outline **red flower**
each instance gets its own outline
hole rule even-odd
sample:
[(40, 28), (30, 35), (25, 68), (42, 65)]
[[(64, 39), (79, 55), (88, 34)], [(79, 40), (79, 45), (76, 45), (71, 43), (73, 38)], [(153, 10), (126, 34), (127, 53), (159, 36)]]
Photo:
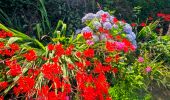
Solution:
[(48, 50), (50, 51), (54, 50), (54, 45), (52, 44), (48, 44)]
[(20, 88), (16, 87), (14, 87), (13, 90), (14, 94), (17, 96), (20, 94), (21, 90)]
[(166, 14), (163, 18), (164, 18), (164, 21), (170, 21), (170, 14)]
[(115, 25), (118, 21), (119, 20), (115, 17), (114, 19), (113, 17), (113, 23), (115, 23)]
[(80, 53), (82, 52), (76, 52), (76, 56), (80, 58), (82, 54)]
[(108, 66), (102, 66), (103, 73), (104, 72), (109, 72), (111, 69), (111, 65), (106, 65)]
[(35, 61), (37, 58), (36, 52), (33, 50), (29, 50), (28, 52), (24, 54), (24, 58), (25, 57), (27, 61)]
[(118, 53), (115, 57), (115, 61), (118, 62), (120, 58), (120, 57)]
[(7, 82), (3, 81), (5, 82), (0, 82), (0, 90), (3, 89), (4, 89), (8, 86), (8, 82)]
[(145, 27), (146, 25), (146, 23), (142, 22), (140, 25), (140, 26)]
[(6, 32), (6, 36), (11, 37), (14, 35), (10, 32)]
[(4, 97), (2, 96), (0, 96), (0, 100), (4, 100)]
[(2, 42), (0, 42), (0, 49), (3, 49), (4, 47), (4, 43)]
[(75, 46), (71, 45), (65, 50), (65, 55), (69, 56), (70, 54), (71, 56), (72, 51), (74, 47)]
[(85, 40), (90, 39), (92, 38), (92, 32), (84, 32), (83, 35), (84, 39), (87, 39)]
[(38, 91), (38, 100), (50, 100), (48, 98), (49, 90), (50, 90), (48, 86), (46, 85), (44, 86), (39, 90)]
[(57, 77), (56, 76), (53, 80), (52, 88), (54, 89), (58, 89), (62, 87), (62, 83), (60, 79)]
[(0, 38), (12, 37), (14, 35), (12, 33), (4, 31), (5, 30), (0, 30)]
[(166, 15), (162, 13), (161, 13), (157, 13), (157, 16), (160, 17), (162, 17)]
[(21, 66), (18, 64), (10, 64), (9, 69), (10, 67), (10, 69), (8, 73), (12, 76), (16, 76), (22, 73), (21, 70)]
[(101, 14), (101, 18), (102, 22), (105, 22), (108, 16), (107, 14), (103, 14), (102, 16)]
[(99, 27), (98, 31), (99, 29), (99, 32), (103, 33), (104, 29), (103, 27)]
[(110, 31), (103, 28), (104, 27), (99, 27), (98, 31), (101, 33), (105, 33), (108, 34), (109, 32)]
[(15, 43), (9, 45), (11, 49), (15, 51), (18, 50), (19, 50), (19, 45)]
[(121, 41), (128, 47), (132, 46), (131, 45), (131, 42), (127, 39), (125, 38)]
[(66, 93), (70, 93), (71, 91), (71, 85), (67, 83), (63, 83), (63, 85), (62, 85), (64, 89), (64, 91), (62, 92)]
[(33, 88), (35, 84), (35, 80), (33, 78), (27, 77), (21, 77), (18, 81), (18, 87), (21, 91), (23, 93), (27, 93), (31, 92), (31, 91)]
[(115, 50), (115, 46), (114, 42), (111, 42), (107, 41), (106, 44), (106, 49), (110, 52), (111, 52)]
[(132, 28), (133, 27), (137, 26), (137, 24), (135, 23), (131, 23)]
[(52, 58), (53, 62), (57, 63), (59, 60), (59, 58), (60, 57), (56, 56)]
[(83, 52), (83, 53), (85, 57), (89, 57), (90, 58), (94, 57), (94, 49), (90, 49), (90, 48), (86, 50)]
[(40, 72), (38, 69), (29, 69), (27, 74), (28, 74), (29, 77), (33, 77), (33, 78), (37, 77)]
[(108, 63), (112, 61), (112, 58), (113, 57), (109, 56), (105, 58), (105, 62), (107, 62)]
[(114, 67), (112, 72), (115, 74), (118, 72), (118, 68)]
[(70, 63), (66, 64), (68, 65), (68, 69), (73, 70), (74, 69), (74, 65)]
[(60, 56), (64, 54), (64, 49), (62, 44), (56, 44), (55, 47), (55, 51), (56, 49), (55, 53), (58, 57), (62, 57)]
[(153, 20), (153, 17), (149, 16), (148, 19), (149, 20)]
[(91, 62), (89, 61), (85, 61), (85, 63), (87, 67), (91, 65)]
[(122, 37), (119, 35), (118, 34), (115, 38), (118, 40), (122, 40)]
[[(52, 91), (48, 93), (48, 100), (59, 100), (59, 98), (54, 91)], [(40, 100), (42, 100), (41, 98)], [(46, 98), (46, 100), (47, 100), (47, 99)]]
[(84, 70), (85, 68), (84, 64), (81, 62), (75, 62), (75, 64), (80, 70)]
[(49, 63), (42, 65), (42, 73), (45, 75), (43, 76), (50, 80), (54, 79), (57, 75), (57, 74), (61, 74), (62, 72), (61, 67), (57, 64), (52, 64)]
[(12, 56), (16, 53), (15, 52), (14, 50), (6, 49), (5, 49), (3, 53), (4, 53), (4, 55), (8, 56)]

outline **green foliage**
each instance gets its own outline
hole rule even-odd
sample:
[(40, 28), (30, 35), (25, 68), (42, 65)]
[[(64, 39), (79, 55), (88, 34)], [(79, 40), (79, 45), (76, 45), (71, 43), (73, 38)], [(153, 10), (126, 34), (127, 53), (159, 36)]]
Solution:
[(9, 32), (13, 33), (14, 37), (10, 38), (8, 41), (8, 43), (12, 43), (17, 41), (24, 44), (20, 44), (22, 45), (21, 46), (23, 45), (25, 47), (26, 45), (26, 48), (38, 48), (44, 50), (45, 50), (45, 49), (44, 45), (37, 40), (37, 39), (29, 37), (30, 36), (26, 35), (25, 34), (20, 32), (13, 29), (9, 29), (3, 25), (1, 23), (0, 25), (0, 29), (2, 29), (8, 32)]
[[(49, 35), (55, 27), (57, 22), (60, 20), (67, 24), (68, 29), (66, 30), (70, 32), (73, 31), (74, 31), (82, 26), (81, 21), (82, 16), (86, 13), (90, 11), (96, 11), (96, 5), (95, 0), (89, 0), (91, 1), (85, 0), (84, 1), (78, 0), (69, 1), (65, 0), (18, 0), (2, 0), (4, 1), (0, 1), (0, 22), (12, 28), (16, 29), (25, 33), (31, 36), (35, 36), (39, 39), (40, 39), (40, 35)], [(35, 34), (38, 30), (38, 36), (35, 35)]]
[(156, 22), (151, 23), (147, 26), (142, 28), (140, 32), (138, 33), (137, 34), (137, 40), (139, 45), (139, 49), (140, 51), (145, 50), (149, 51), (149, 55), (151, 59), (153, 59), (158, 56), (157, 60), (160, 61), (164, 61), (165, 66), (166, 65), (170, 65), (170, 43), (169, 41), (170, 39), (168, 35), (162, 36), (158, 36), (156, 32), (154, 32), (155, 29), (158, 24), (158, 21), (154, 21)]
[(137, 21), (138, 23), (142, 22), (148, 18), (150, 16), (155, 17), (158, 12), (166, 13), (170, 13), (170, 7), (169, 9), (170, 4), (170, 0), (160, 0), (162, 1), (158, 0), (98, 0), (99, 3), (102, 8), (107, 11), (115, 13), (115, 15), (119, 18), (127, 20), (128, 22), (132, 22)]

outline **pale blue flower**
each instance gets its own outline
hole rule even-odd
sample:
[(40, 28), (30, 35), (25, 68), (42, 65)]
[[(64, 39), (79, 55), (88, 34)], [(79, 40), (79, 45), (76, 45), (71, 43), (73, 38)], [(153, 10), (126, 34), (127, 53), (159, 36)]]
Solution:
[(88, 26), (84, 27), (81, 31), (81, 33), (88, 32), (92, 32), (92, 29), (89, 27)]
[(104, 15), (104, 11), (102, 10), (101, 10), (97, 12), (96, 15), (97, 18), (100, 18), (103, 13)]
[(129, 33), (133, 36), (134, 40), (136, 39), (136, 34), (133, 32)]
[(87, 20), (91, 20), (95, 18), (96, 16), (96, 15), (92, 13), (89, 13), (85, 15), (82, 19), (82, 21), (83, 23), (87, 21)]
[(109, 22), (105, 22), (103, 25), (104, 28), (108, 30), (110, 30), (112, 28), (112, 24)]
[(77, 29), (75, 33), (77, 34), (81, 33), (81, 29)]
[(129, 34), (132, 32), (132, 27), (128, 24), (126, 23), (124, 27), (124, 31)]
[(126, 34), (126, 37), (131, 41), (135, 40), (134, 39), (134, 37), (130, 34)]

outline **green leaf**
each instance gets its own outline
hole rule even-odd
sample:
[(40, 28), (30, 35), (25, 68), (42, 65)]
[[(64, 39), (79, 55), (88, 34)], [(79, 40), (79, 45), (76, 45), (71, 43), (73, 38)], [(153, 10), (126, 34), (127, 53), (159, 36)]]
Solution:
[(17, 37), (12, 37), (8, 40), (7, 44), (11, 44), (19, 40), (21, 40), (21, 38)]
[(37, 43), (38, 46), (42, 48), (40, 49), (46, 50), (45, 46), (40, 42), (36, 39), (34, 39), (35, 43)]

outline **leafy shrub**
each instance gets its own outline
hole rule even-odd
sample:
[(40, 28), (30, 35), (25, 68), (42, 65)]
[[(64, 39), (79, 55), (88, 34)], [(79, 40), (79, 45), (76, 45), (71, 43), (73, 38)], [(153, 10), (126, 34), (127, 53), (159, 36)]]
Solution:
[[(80, 99), (89, 100), (96, 99), (105, 100), (118, 99), (137, 99), (144, 98), (146, 99), (151, 98), (148, 88), (150, 84), (154, 79), (157, 83), (163, 76), (162, 72), (164, 68), (161, 63), (155, 62), (155, 60), (151, 61), (148, 57), (148, 52), (141, 52), (142, 57), (136, 58), (135, 53), (137, 46), (133, 41), (135, 41), (135, 33), (133, 33), (132, 28), (129, 24), (119, 20), (115, 17), (111, 16), (108, 12), (100, 11), (95, 14), (91, 13), (84, 16), (82, 20), (85, 23), (86, 27), (81, 30), (81, 34), (73, 35), (69, 37), (65, 37), (65, 24), (60, 21), (55, 30), (53, 30), (50, 38), (50, 42), (46, 45), (40, 42), (39, 41), (13, 29), (9, 29), (1, 24), (0, 25), (1, 30), (0, 35), (1, 44), (0, 49), (0, 56), (3, 61), (1, 69), (2, 76), (0, 84), (1, 90), (0, 89), (1, 94), (0, 98), (4, 97), (8, 99), (12, 98), (21, 99), (45, 99), (49, 100)], [(57, 30), (61, 27), (61, 31)], [(12, 33), (13, 37), (10, 37)], [(131, 98), (130, 95), (134, 95)]]

